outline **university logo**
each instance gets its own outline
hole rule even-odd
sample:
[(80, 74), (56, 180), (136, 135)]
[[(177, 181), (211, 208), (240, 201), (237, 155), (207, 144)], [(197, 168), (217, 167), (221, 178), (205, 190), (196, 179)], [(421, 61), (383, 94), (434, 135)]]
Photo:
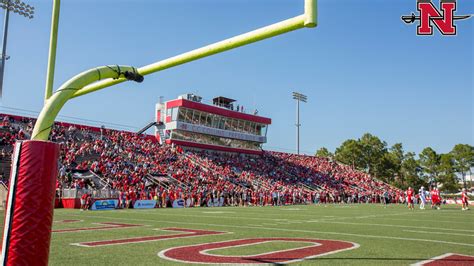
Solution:
[(456, 0), (440, 0), (440, 5), (439, 9), (433, 4), (431, 0), (417, 0), (417, 8), (419, 15), (417, 16), (413, 13), (409, 15), (401, 17), (402, 21), (408, 24), (414, 23), (415, 21), (419, 21), (419, 25), (417, 27), (417, 35), (433, 35), (433, 25), (437, 28), (442, 35), (457, 35), (455, 21), (467, 19), (471, 17), (471, 15), (455, 15), (457, 4)]

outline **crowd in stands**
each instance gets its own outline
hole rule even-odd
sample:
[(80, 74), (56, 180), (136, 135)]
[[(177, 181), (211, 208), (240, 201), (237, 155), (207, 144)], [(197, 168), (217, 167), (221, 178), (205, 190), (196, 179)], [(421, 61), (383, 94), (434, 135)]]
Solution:
[[(403, 196), (403, 192), (349, 166), (340, 164), (327, 158), (266, 151), (260, 156), (248, 156), (200, 151), (185, 151), (180, 147), (159, 144), (156, 140), (129, 132), (60, 123), (56, 123), (52, 129), (51, 140), (60, 144), (60, 161), (57, 190), (68, 189), (96, 189), (105, 188), (116, 192), (120, 206), (127, 207), (138, 199), (156, 199), (159, 207), (169, 207), (176, 199), (182, 199), (191, 206), (205, 206), (216, 201), (225, 206), (254, 206), (323, 203), (358, 203), (399, 202)], [(28, 139), (32, 130), (34, 120), (30, 118), (2, 115), (0, 129), (0, 144), (2, 161), (11, 156), (12, 146), (16, 140)], [(87, 170), (100, 179), (99, 183), (75, 176), (74, 172)], [(7, 178), (9, 173), (3, 173)]]

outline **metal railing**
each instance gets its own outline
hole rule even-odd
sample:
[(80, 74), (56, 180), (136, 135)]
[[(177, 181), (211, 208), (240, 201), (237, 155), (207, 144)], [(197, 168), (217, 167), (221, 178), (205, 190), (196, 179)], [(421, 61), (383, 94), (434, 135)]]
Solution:
[(80, 198), (83, 194), (87, 193), (91, 193), (93, 199), (94, 198), (118, 198), (119, 196), (119, 191), (118, 191), (114, 189), (107, 188), (95, 190), (91, 189), (78, 189), (72, 188), (74, 189), (62, 189), (60, 195), (61, 198)]

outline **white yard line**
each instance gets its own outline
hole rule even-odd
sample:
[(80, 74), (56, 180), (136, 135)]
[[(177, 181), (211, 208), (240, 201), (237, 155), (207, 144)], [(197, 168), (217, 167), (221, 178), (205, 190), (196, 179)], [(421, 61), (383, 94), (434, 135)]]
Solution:
[(474, 256), (465, 255), (461, 254), (451, 253), (447, 253), (442, 255), (434, 257), (430, 259), (415, 263), (416, 264), (411, 264), (411, 266), (421, 266), (429, 263), (434, 262), (438, 260), (442, 260), (443, 259), (454, 255), (458, 255), (466, 257), (470, 257), (474, 258)]
[(419, 219), (411, 219), (410, 217), (409, 221), (408, 219), (390, 218), (378, 217), (374, 217), (375, 219), (382, 220), (388, 220), (403, 221), (407, 221), (423, 222), (442, 223), (461, 224), (468, 224), (472, 225), (473, 223), (472, 221), (470, 222), (452, 221), (444, 220), (433, 219), (435, 220), (423, 219), (425, 220)]
[(236, 212), (221, 211), (204, 211), (201, 213), (208, 214), (233, 214)]
[[(300, 218), (304, 219), (306, 217), (315, 219), (323, 217), (326, 218), (350, 219), (355, 217), (353, 216), (322, 216), (318, 213), (316, 208), (314, 209), (300, 209), (303, 211), (313, 211), (314, 215), (310, 215), (306, 213), (304, 214), (300, 212), (296, 212), (291, 215), (296, 218)], [(258, 217), (273, 216), (277, 216), (281, 217), (281, 213), (274, 213), (247, 211), (248, 210), (255, 210), (246, 208), (241, 211), (243, 212), (239, 212), (239, 215), (260, 216)], [(413, 215), (413, 212), (394, 212), (396, 213), (391, 212), (386, 214), (378, 214), (362, 216), (360, 218), (371, 217), (398, 215), (402, 216), (405, 215)], [(157, 209), (153, 210), (128, 210), (135, 213), (156, 213)], [(181, 211), (188, 211), (187, 214), (196, 213), (192, 211), (198, 209), (191, 209), (181, 209)], [(212, 208), (208, 208), (206, 212), (212, 213)], [(232, 210), (233, 207), (229, 207), (228, 210)], [(272, 209), (278, 211), (280, 209)], [(216, 214), (220, 211), (215, 211)], [(269, 220), (273, 218), (268, 217)], [(266, 210), (271, 210), (270, 208)], [(221, 212), (226, 212), (225, 210)]]
[[(328, 222), (337, 220), (354, 219), (361, 219), (374, 218), (392, 216), (402, 216), (408, 214), (404, 212), (403, 213), (399, 213), (381, 214), (368, 215), (360, 216), (343, 216), (345, 217), (329, 216), (330, 217), (335, 217), (333, 218), (320, 219), (310, 220), (306, 220), (304, 221), (308, 223), (319, 222)], [(322, 216), (325, 217), (329, 217), (327, 216)]]
[(301, 209), (297, 208), (281, 208), (278, 210), (285, 211), (301, 211)]
[(266, 225), (269, 226), (267, 225), (273, 226), (276, 224), (274, 223), (262, 223), (262, 225)]
[(431, 259), (426, 260), (412, 264), (410, 265), (413, 266), (419, 266), (433, 262), (437, 260), (438, 260), (448, 257), (455, 254), (452, 253), (447, 253), (445, 254), (431, 258)]
[[(335, 220), (356, 219), (373, 218), (380, 217), (395, 216), (406, 215), (406, 212), (399, 213), (381, 214), (368, 215), (360, 216), (348, 216), (331, 218), (310, 220), (294, 220), (278, 218), (262, 218), (243, 216), (242, 215), (236, 216), (225, 216), (219, 215), (221, 216), (200, 215), (196, 217), (196, 215), (188, 214), (166, 213), (160, 212), (159, 216), (169, 216), (199, 218), (200, 217), (207, 218), (229, 219), (234, 220), (238, 219), (245, 220), (258, 220), (279, 222), (290, 223), (303, 223), (326, 222), (330, 222)], [(148, 215), (157, 215), (156, 209), (155, 211), (143, 211), (131, 211), (134, 213)]]
[(384, 227), (405, 228), (425, 229), (436, 230), (452, 231), (456, 232), (474, 232), (474, 230), (457, 229), (443, 228), (427, 227), (421, 226), (401, 225), (384, 224), (364, 223), (341, 222), (333, 221), (313, 221), (316, 223), (324, 223), (339, 224), (348, 225), (369, 226), (377, 226)]
[[(324, 234), (335, 235), (350, 236), (368, 238), (386, 239), (399, 240), (410, 241), (425, 242), (454, 245), (474, 247), (474, 244), (467, 243), (455, 242), (436, 240), (427, 239), (411, 238), (402, 237), (384, 236), (377, 235), (359, 234), (348, 233), (334, 232), (330, 232), (310, 230), (287, 229), (281, 228), (262, 227), (250, 226), (227, 225), (219, 224), (198, 223), (188, 222), (166, 221), (159, 220), (143, 219), (127, 218), (104, 216), (86, 216), (91, 218), (112, 219), (118, 220), (150, 222), (159, 223), (182, 224), (190, 225), (209, 226), (220, 227), (233, 228), (252, 229), (256, 229), (273, 231), (296, 232), (306, 233), (313, 234)], [(61, 214), (67, 216), (82, 216), (84, 215), (65, 214)]]
[[(199, 217), (208, 218), (229, 219), (234, 220), (238, 219), (247, 220), (257, 220), (278, 221), (287, 221), (288, 219), (259, 218), (255, 217), (249, 217), (238, 215), (240, 216), (227, 216), (219, 215), (213, 216), (207, 215), (193, 214), (195, 215), (187, 214), (189, 215), (184, 214), (166, 213), (161, 212), (160, 211), (159, 216), (169, 216), (184, 217), (201, 218)], [(134, 213), (148, 215), (156, 215), (159, 213), (155, 211), (135, 211), (137, 212), (132, 212)]]
[(465, 234), (446, 232), (438, 232), (426, 231), (408, 230), (402, 230), (405, 232), (423, 233), (430, 234), (448, 235), (453, 235), (469, 237), (474, 237), (474, 235), (469, 234)]

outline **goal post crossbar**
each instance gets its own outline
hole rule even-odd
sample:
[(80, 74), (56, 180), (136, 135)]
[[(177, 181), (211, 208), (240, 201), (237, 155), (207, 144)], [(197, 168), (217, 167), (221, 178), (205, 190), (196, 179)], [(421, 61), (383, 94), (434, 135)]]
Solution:
[(94, 68), (81, 73), (66, 82), (50, 97), (46, 97), (45, 104), (39, 116), (34, 128), (32, 136), (32, 140), (47, 140), (55, 119), (60, 110), (68, 100), (124, 82), (128, 79), (123, 75), (125, 71), (133, 71), (143, 76), (183, 64), (226, 51), (273, 37), (289, 32), (306, 27), (311, 28), (317, 26), (317, 0), (305, 0), (305, 9), (304, 14), (246, 33), (212, 44), (145, 66), (137, 68), (126, 66), (106, 66)]

